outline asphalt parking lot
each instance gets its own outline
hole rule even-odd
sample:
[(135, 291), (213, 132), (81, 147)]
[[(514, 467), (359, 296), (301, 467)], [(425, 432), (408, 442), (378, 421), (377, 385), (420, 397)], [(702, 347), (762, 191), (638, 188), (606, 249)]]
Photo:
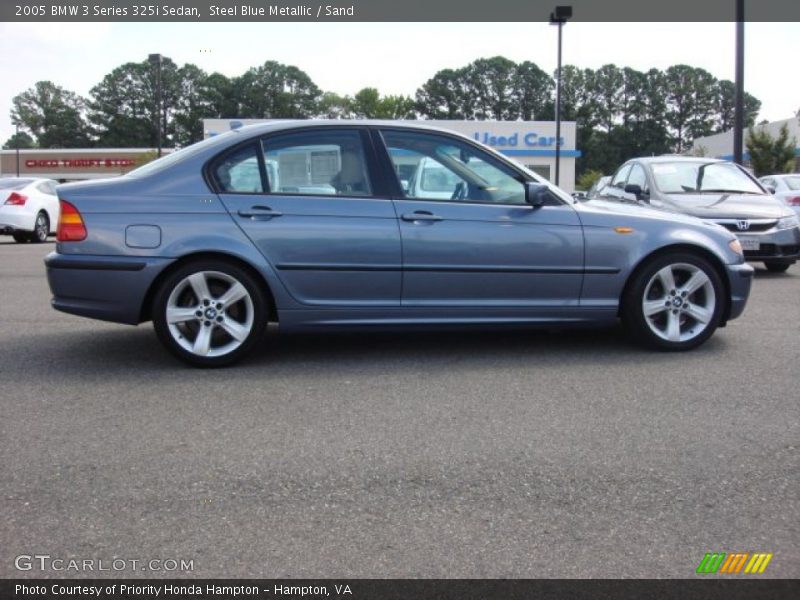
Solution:
[[(693, 353), (659, 354), (631, 347), (618, 329), (593, 331), (271, 337), (244, 365), (224, 370), (202, 371), (180, 365), (160, 347), (149, 324), (134, 328), (72, 317), (51, 310), (42, 259), (54, 246), (16, 245), (0, 237), (0, 499), (0, 577), (96, 576), (102, 573), (17, 571), (15, 556), (39, 553), (67, 559), (193, 559), (192, 577), (691, 577), (705, 552), (763, 551), (775, 553), (763, 577), (800, 577), (800, 265), (781, 275), (768, 274), (760, 265), (746, 313)], [(127, 571), (115, 576), (160, 575)]]

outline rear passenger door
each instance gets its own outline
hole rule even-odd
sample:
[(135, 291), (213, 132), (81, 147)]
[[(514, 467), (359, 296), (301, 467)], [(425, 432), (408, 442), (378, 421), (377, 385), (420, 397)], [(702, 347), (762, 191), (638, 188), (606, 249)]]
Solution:
[(399, 229), (391, 199), (383, 193), (381, 181), (376, 177), (375, 160), (369, 136), (364, 128), (305, 128), (274, 134), (241, 146), (219, 158), (210, 170), (221, 199), (235, 220), (272, 265), (291, 295), (301, 303), (320, 306), (376, 306), (399, 305), (401, 285), (401, 246)]

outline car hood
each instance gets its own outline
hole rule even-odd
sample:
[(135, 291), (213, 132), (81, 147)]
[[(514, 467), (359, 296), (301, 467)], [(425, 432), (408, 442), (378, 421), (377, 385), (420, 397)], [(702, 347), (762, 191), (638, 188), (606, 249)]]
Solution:
[[(769, 195), (738, 194), (722, 193), (706, 193), (704, 194), (674, 194), (664, 195), (660, 197), (662, 208), (704, 219), (740, 219), (744, 218), (753, 219), (776, 219), (790, 214), (784, 203)], [(658, 207), (659, 200), (654, 199), (651, 204)]]
[[(695, 226), (705, 226), (704, 222), (699, 220), (695, 217), (684, 213), (661, 210), (645, 205), (593, 198), (574, 206), (581, 214), (582, 221), (588, 225), (605, 225), (608, 216), (636, 217), (671, 222), (679, 222)], [(715, 228), (719, 225), (710, 225)]]

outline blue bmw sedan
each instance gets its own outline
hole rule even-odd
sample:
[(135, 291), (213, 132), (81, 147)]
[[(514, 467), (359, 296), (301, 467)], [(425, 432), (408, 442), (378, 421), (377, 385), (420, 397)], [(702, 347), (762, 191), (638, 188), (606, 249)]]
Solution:
[(743, 313), (753, 274), (733, 233), (698, 219), (637, 206), (599, 201), (580, 203), (518, 164), (467, 137), (419, 124), (369, 121), (283, 121), (237, 129), (182, 149), (119, 178), (58, 186), (61, 208), (56, 249), (45, 261), (56, 310), (130, 325), (152, 320), (158, 338), (175, 356), (197, 366), (221, 366), (238, 360), (256, 345), (271, 320), (283, 331), (456, 326), (516, 326), (611, 323), (621, 319), (636, 340), (660, 350), (686, 350), (702, 344), (716, 329)]

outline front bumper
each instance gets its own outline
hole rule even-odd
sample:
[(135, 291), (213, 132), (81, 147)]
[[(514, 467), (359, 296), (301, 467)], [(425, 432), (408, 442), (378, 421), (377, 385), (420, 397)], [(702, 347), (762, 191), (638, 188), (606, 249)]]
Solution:
[[(745, 259), (749, 261), (774, 260), (782, 262), (794, 262), (800, 258), (800, 228), (795, 227), (791, 229), (777, 230), (773, 229), (762, 233), (742, 233), (734, 232), (743, 244)], [(748, 248), (748, 244), (758, 244), (757, 248)]]
[(728, 319), (729, 320), (738, 318), (744, 310), (749, 296), (755, 271), (753, 267), (746, 263), (741, 264), (726, 265), (731, 297), (731, 304)]
[(173, 260), (147, 257), (69, 255), (53, 252), (45, 258), (48, 282), (53, 295), (52, 306), (57, 310), (76, 315), (120, 323), (135, 324), (141, 322), (146, 295), (155, 279)]

